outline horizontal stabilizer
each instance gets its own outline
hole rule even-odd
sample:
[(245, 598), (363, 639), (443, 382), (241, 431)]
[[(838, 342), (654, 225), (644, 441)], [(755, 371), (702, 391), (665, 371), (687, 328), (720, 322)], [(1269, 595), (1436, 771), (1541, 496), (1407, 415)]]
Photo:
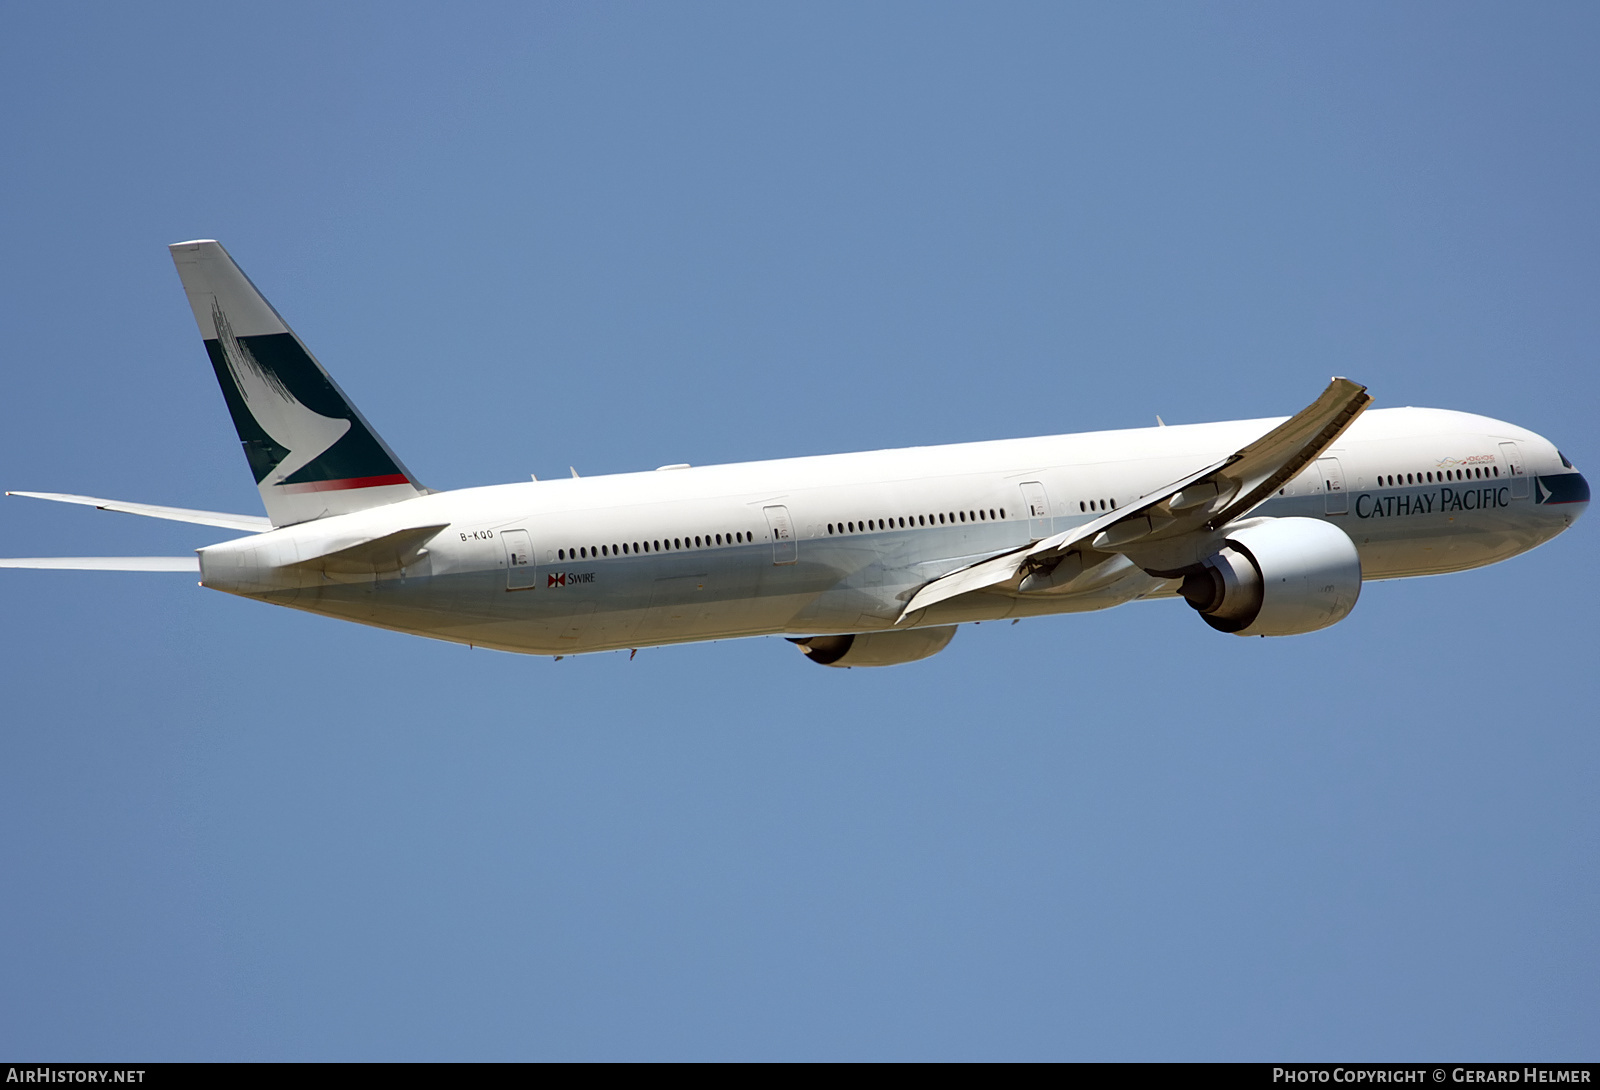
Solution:
[(259, 533), (272, 529), (272, 522), (265, 517), (143, 504), (70, 494), (10, 491), (5, 494), (45, 500), (91, 506), (101, 510), (116, 511), (175, 521), (207, 525), (248, 532)]
[(38, 558), (0, 558), (0, 568), (118, 571), (161, 572), (182, 572), (198, 575), (200, 570), (198, 557), (192, 555), (175, 557), (160, 556), (150, 557), (60, 557)]

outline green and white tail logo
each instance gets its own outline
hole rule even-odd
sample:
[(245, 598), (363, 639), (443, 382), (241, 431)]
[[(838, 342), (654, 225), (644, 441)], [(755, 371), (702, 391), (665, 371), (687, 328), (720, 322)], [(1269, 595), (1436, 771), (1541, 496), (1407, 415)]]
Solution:
[(268, 513), (276, 526), (392, 503), (422, 494), (423, 490), (217, 242), (203, 241), (177, 244), (171, 248), (216, 375)]

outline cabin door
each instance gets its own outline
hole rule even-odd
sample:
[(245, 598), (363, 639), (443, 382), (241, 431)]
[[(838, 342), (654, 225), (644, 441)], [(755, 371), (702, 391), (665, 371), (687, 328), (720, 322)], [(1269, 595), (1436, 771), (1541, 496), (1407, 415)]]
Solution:
[(764, 507), (773, 545), (773, 565), (791, 564), (797, 562), (797, 544), (794, 534), (793, 526), (788, 510), (785, 506), (777, 505)]
[(502, 530), (499, 535), (506, 555), (507, 591), (531, 589), (535, 586), (536, 569), (534, 563), (533, 548), (529, 532), (520, 529)]
[(1029, 517), (1029, 527), (1030, 538), (1036, 541), (1049, 536), (1052, 528), (1048, 498), (1042, 482), (1023, 482), (1020, 487), (1025, 507)]
[(1513, 442), (1503, 442), (1499, 444), (1502, 456), (1511, 479), (1511, 495), (1513, 499), (1525, 499), (1528, 495), (1528, 483), (1525, 466), (1518, 445)]
[(1335, 456), (1318, 459), (1317, 465), (1321, 474), (1325, 499), (1325, 513), (1331, 515), (1343, 515), (1349, 512), (1349, 499), (1340, 462)]

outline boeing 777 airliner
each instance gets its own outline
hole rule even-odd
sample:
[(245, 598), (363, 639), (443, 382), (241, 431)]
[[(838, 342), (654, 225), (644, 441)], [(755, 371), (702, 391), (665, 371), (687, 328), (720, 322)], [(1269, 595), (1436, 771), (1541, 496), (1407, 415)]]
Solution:
[(189, 557), (0, 559), (5, 567), (199, 572), (201, 586), (389, 629), (500, 650), (553, 656), (720, 638), (785, 634), (817, 664), (845, 667), (909, 663), (944, 649), (960, 623), (1102, 609), (1137, 599), (1181, 596), (1212, 629), (1244, 636), (1290, 635), (1324, 629), (1351, 613), (1364, 580), (1451, 572), (1501, 561), (1554, 538), (1588, 506), (1588, 483), (1547, 439), (1514, 424), (1466, 413), (1414, 407), (1370, 411), (1367, 388), (1339, 377), (1294, 417), (879, 451), (437, 491), (424, 487), (377, 434), (217, 241), (181, 242), (169, 247), (268, 514), (236, 515), (51, 493), (11, 493), (242, 531)]

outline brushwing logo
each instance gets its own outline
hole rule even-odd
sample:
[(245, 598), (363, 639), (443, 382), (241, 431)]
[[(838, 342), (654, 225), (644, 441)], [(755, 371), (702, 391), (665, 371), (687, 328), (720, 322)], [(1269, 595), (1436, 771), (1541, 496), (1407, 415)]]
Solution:
[(273, 469), (262, 485), (282, 486), (287, 478), (329, 450), (351, 427), (351, 420), (324, 416), (306, 407), (291, 392), (279, 376), (258, 361), (248, 347), (236, 337), (225, 314), (213, 298), (212, 314), (220, 347), (230, 375), (250, 414), (272, 441), (289, 452)]

